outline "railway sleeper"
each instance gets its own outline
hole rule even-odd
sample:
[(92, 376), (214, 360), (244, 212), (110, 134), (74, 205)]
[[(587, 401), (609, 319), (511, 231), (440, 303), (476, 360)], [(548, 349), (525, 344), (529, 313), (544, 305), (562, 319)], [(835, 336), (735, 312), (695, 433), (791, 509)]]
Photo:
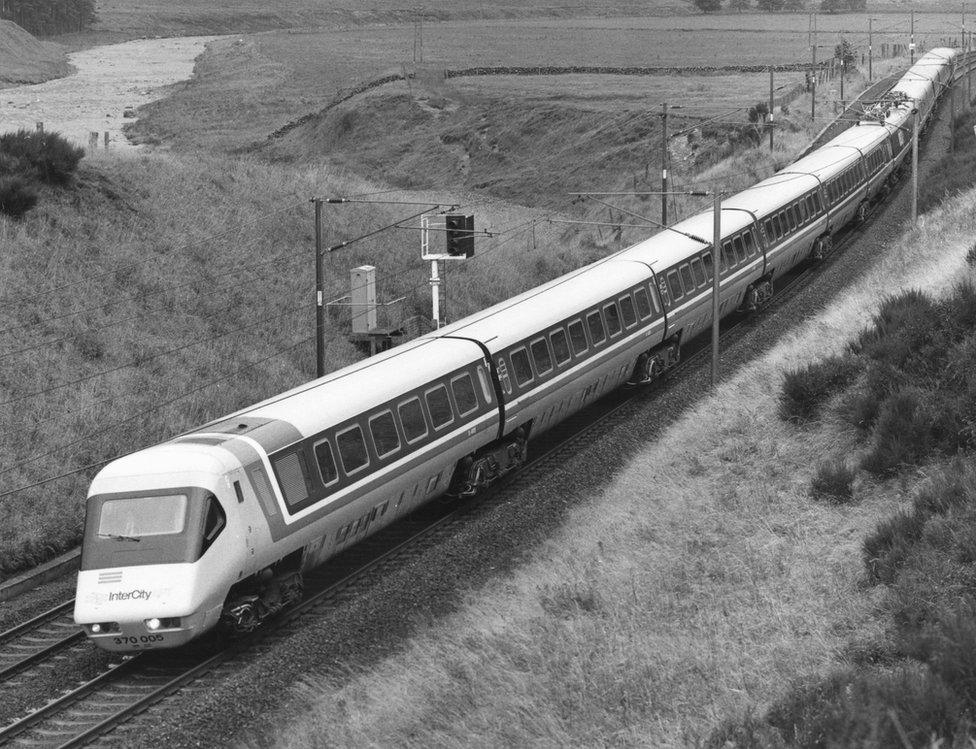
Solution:
[(632, 384), (645, 384), (651, 382), (659, 377), (666, 371), (677, 364), (680, 359), (680, 339), (675, 337), (640, 355), (637, 359), (632, 377), (627, 383)]
[(449, 497), (457, 498), (474, 496), (507, 474), (523, 465), (526, 459), (528, 434), (531, 424), (521, 426), (502, 438), (464, 457), (456, 466), (447, 493)]

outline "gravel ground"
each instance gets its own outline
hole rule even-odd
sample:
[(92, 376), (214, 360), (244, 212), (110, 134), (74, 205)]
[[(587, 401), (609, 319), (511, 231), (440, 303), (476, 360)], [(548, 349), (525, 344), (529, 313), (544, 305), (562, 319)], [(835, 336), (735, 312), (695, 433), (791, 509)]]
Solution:
[(134, 120), (123, 116), (127, 107), (136, 108), (165, 96), (165, 87), (192, 77), (195, 58), (202, 53), (206, 43), (220, 37), (185, 37), (164, 39), (145, 39), (94, 48), (69, 54), (69, 61), (76, 71), (73, 75), (44, 83), (6, 88), (0, 91), (0, 110), (5, 131), (23, 128), (34, 129), (36, 122), (43, 122), (46, 130), (60, 132), (79, 146), (87, 146), (90, 131), (100, 133), (100, 147), (104, 147), (104, 132), (109, 134), (110, 149), (122, 151), (137, 151), (139, 147), (130, 143), (122, 133), (123, 125)]
[[(643, 444), (656, 438), (709, 387), (708, 361), (703, 361), (659, 393), (642, 397), (629, 418), (608, 428), (567, 464), (545, 477), (523, 487), (519, 500), (480, 514), (454, 537), (407, 563), (374, 587), (315, 619), (294, 636), (254, 660), (217, 686), (194, 691), (153, 710), (138, 736), (145, 743), (178, 747), (274, 743), (265, 715), (271, 711), (288, 709), (292, 687), (308, 674), (323, 674), (340, 682), (348, 672), (367, 669), (388, 654), (401, 648), (412, 635), (456, 608), (465, 593), (512, 569), (559, 526), (568, 508), (597, 495)], [(722, 369), (727, 374), (769, 348), (788, 328), (816, 314), (830, 297), (857, 279), (903, 230), (911, 200), (905, 179), (890, 203), (877, 213), (874, 223), (861, 238), (835, 257), (815, 280), (781, 306), (752, 320), (722, 354)], [(932, 165), (946, 145), (945, 116), (934, 125), (921, 159), (923, 167)]]

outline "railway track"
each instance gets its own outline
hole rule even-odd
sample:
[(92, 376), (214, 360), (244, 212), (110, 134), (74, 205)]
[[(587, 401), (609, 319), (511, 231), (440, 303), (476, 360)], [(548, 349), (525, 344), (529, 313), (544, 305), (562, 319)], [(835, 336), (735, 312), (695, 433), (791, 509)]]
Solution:
[(84, 639), (84, 635), (73, 622), (71, 615), (73, 598), (54, 607), (47, 611), (0, 634), (0, 687), (13, 677)]

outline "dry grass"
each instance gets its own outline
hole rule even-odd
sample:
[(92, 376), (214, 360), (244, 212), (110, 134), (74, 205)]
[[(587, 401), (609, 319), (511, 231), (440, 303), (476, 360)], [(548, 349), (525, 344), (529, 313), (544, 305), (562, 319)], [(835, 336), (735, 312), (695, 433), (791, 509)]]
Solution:
[(464, 607), (369, 673), (313, 679), (298, 692), (308, 705), (294, 729), (277, 743), (286, 746), (377, 745), (443, 746), (548, 744), (581, 745), (612, 743), (670, 746), (699, 742), (720, 719), (769, 704), (794, 678), (828, 670), (853, 633), (867, 637), (881, 630), (875, 589), (866, 593), (861, 584), (860, 543), (881, 516), (890, 515), (913, 482), (857, 485), (858, 504), (839, 507), (814, 503), (806, 493), (818, 458), (840, 458), (855, 449), (854, 435), (829, 424), (799, 431), (776, 416), (776, 395), (783, 371), (837, 352), (871, 314), (884, 290), (912, 285), (936, 293), (965, 272), (965, 255), (976, 228), (972, 191), (926, 217), (918, 229), (903, 236), (872, 271), (810, 323), (786, 336), (774, 351), (740, 372), (636, 459), (604, 495), (577, 510), (567, 526), (513, 576), (470, 594)]

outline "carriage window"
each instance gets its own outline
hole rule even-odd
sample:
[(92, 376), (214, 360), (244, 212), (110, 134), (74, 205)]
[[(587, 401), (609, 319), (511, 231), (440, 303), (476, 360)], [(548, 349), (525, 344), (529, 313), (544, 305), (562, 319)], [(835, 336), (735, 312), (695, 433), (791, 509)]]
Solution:
[(314, 452), (320, 475), (323, 485), (328, 486), (334, 483), (338, 480), (338, 475), (331, 446), (327, 439), (314, 444)]
[(478, 408), (478, 403), (477, 396), (470, 375), (464, 374), (451, 380), (451, 384), (459, 414), (463, 416), (474, 411)]
[(764, 228), (766, 233), (767, 239), (771, 242), (775, 241), (777, 237), (773, 229), (772, 222), (772, 218), (767, 218), (764, 222)]
[(746, 230), (742, 235), (744, 245), (747, 256), (753, 256), (756, 252), (756, 246), (751, 231)]
[(564, 330), (559, 329), (550, 334), (550, 339), (553, 351), (557, 364), (563, 364), (570, 360), (571, 356), (569, 349), (569, 344)]
[(650, 304), (647, 297), (647, 291), (643, 288), (637, 288), (634, 293), (634, 297), (637, 304), (637, 310), (639, 315), (642, 319), (650, 316), (651, 312)]
[(679, 269), (680, 274), (684, 289), (689, 293), (695, 289), (696, 285), (694, 281), (690, 267), (688, 264), (682, 264)]
[(378, 457), (383, 457), (399, 449), (399, 438), (391, 411), (386, 411), (369, 420), (369, 428)]
[(630, 296), (625, 296), (620, 298), (620, 308), (623, 320), (624, 326), (628, 328), (632, 326), (636, 323), (637, 319), (633, 301)]
[(415, 397), (398, 405), (398, 410), (405, 437), (408, 443), (412, 443), (423, 437), (427, 434), (427, 427), (425, 421), (421, 404), (419, 398)]
[(815, 195), (811, 195), (807, 197), (808, 213), (812, 216), (816, 215), (817, 212), (815, 200)]
[(786, 212), (789, 218), (790, 230), (794, 232), (801, 223), (798, 219), (797, 213), (795, 205), (790, 205)]
[(532, 371), (527, 352), (524, 348), (519, 348), (511, 353), (511, 358), (515, 376), (517, 383), (521, 386), (531, 381), (533, 377)]
[(697, 287), (704, 286), (707, 280), (704, 269), (699, 258), (695, 258), (691, 260), (691, 267)]
[(670, 294), (673, 301), (676, 301), (683, 296), (683, 292), (677, 272), (672, 270), (667, 273), (667, 283)]
[(552, 368), (552, 360), (545, 338), (535, 339), (530, 345), (533, 359), (536, 366), (536, 371), (541, 375), (549, 372)]
[(570, 338), (573, 350), (576, 355), (582, 355), (587, 349), (587, 342), (583, 326), (581, 321), (575, 319), (568, 327)]
[(453, 421), (453, 414), (448, 394), (445, 386), (440, 385), (424, 393), (430, 415), (432, 425), (435, 430), (445, 426)]
[(732, 240), (738, 262), (742, 262), (746, 260), (747, 256), (743, 243), (741, 235), (737, 235)]
[(491, 389), (485, 369), (483, 366), (479, 365), (476, 370), (478, 377), (481, 386), (485, 401), (488, 405), (492, 403), (492, 398)]
[(337, 434), (336, 439), (337, 447), (345, 473), (350, 475), (360, 470), (368, 464), (369, 460), (362, 432), (358, 425), (349, 428)]
[(731, 241), (725, 241), (722, 245), (722, 269), (725, 270), (738, 264), (733, 251)]
[(795, 209), (797, 213), (798, 223), (800, 225), (804, 224), (807, 218), (807, 206), (805, 200), (802, 199), (795, 204)]
[(616, 303), (612, 303), (604, 306), (604, 312), (607, 324), (609, 335), (612, 337), (616, 335), (620, 332), (621, 328), (619, 313)]
[(709, 282), (713, 282), (713, 275), (712, 256), (710, 251), (702, 254), (701, 258), (706, 277)]
[(587, 315), (587, 322), (591, 339), (595, 346), (601, 344), (606, 339), (606, 335), (602, 319), (599, 312), (593, 312)]

